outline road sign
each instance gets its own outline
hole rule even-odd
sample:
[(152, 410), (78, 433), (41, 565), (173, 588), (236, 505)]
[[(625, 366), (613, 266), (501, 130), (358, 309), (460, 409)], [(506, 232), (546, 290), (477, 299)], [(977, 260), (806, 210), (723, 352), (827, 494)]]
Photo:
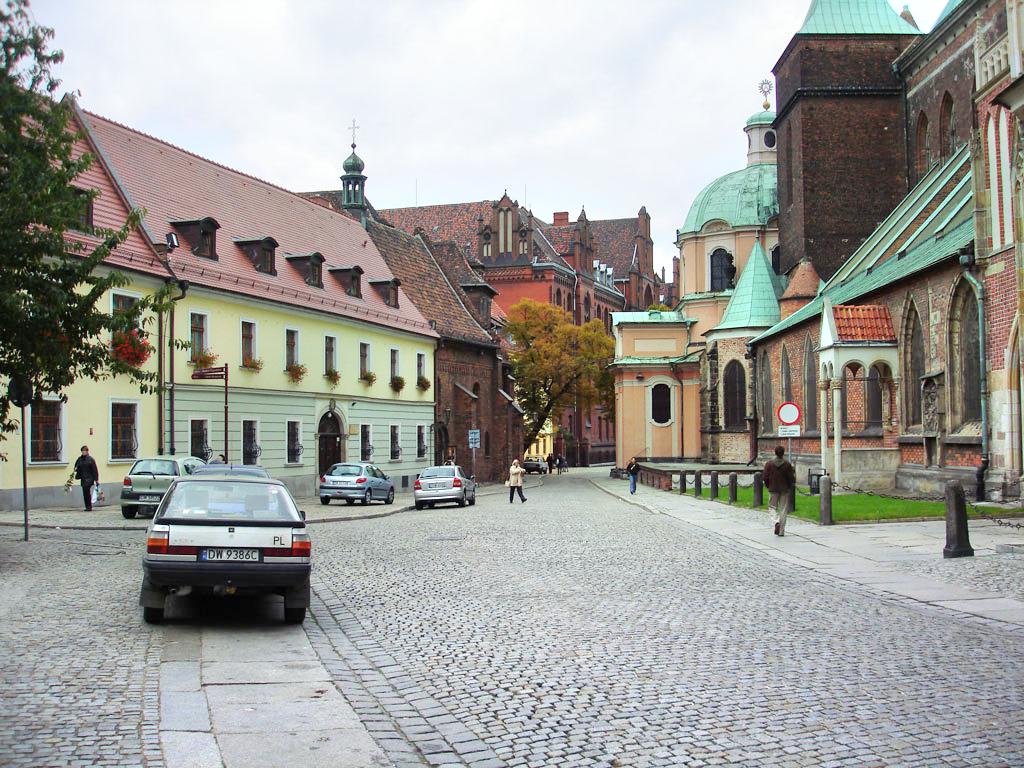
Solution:
[(193, 371), (190, 377), (194, 380), (213, 380), (226, 379), (228, 365), (209, 368), (200, 368)]
[(468, 431), (468, 447), (471, 449), (479, 449), (481, 445), (480, 429), (472, 429)]
[[(795, 403), (786, 401), (777, 408), (777, 418), (780, 424), (788, 426), (798, 424), (801, 418), (801, 408)], [(783, 433), (780, 431), (780, 435)]]
[(29, 405), (33, 398), (33, 388), (30, 380), (18, 377), (14, 377), (9, 383), (8, 388), (8, 397), (11, 403), (17, 407), (23, 408)]
[(779, 437), (799, 437), (801, 433), (801, 428), (799, 424), (794, 424), (792, 425), (779, 425), (777, 433)]

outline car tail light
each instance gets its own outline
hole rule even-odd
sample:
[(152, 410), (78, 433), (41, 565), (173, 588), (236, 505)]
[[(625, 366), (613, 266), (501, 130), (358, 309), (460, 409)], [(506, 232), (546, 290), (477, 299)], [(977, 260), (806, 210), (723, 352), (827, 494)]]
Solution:
[(360, 477), (356, 479), (356, 483), (359, 484), (368, 482), (366, 477)]
[(319, 482), (322, 484), (326, 482), (326, 477), (325, 475), (321, 475), (319, 479)]
[(129, 476), (125, 476), (123, 480), (123, 486), (130, 487), (132, 486), (132, 481), (130, 477)]
[(418, 479), (417, 478), (414, 484), (414, 490), (420, 490), (422, 489), (420, 480)]
[(311, 554), (311, 542), (307, 533), (292, 533), (292, 546), (289, 548), (264, 548), (263, 553), (265, 557), (309, 557)]
[(147, 554), (168, 554), (169, 535), (169, 531), (151, 531), (147, 538)]
[(454, 488), (458, 488), (462, 487), (462, 482), (460, 478), (456, 476), (453, 481), (453, 486)]

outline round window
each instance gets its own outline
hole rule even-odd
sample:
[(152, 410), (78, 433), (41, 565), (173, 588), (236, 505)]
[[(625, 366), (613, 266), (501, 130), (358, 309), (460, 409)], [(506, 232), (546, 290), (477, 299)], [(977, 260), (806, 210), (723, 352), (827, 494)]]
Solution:
[(767, 131), (764, 136), (764, 143), (766, 147), (770, 148), (774, 148), (776, 144), (776, 135), (774, 131)]

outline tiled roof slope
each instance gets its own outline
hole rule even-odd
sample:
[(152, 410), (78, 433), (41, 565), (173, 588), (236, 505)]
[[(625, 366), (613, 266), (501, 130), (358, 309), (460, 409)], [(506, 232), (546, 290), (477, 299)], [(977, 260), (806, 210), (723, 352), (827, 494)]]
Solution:
[(460, 287), (465, 284), (487, 284), (485, 279), (473, 269), (464, 249), (457, 244), (452, 242), (433, 243), (427, 238), (428, 247), (450, 283), (454, 286), (478, 324), (489, 329), (496, 319), (501, 320), (505, 317), (501, 312), (500, 306), (495, 302), (490, 303), (490, 318), (482, 317), (478, 312), (476, 306)]
[(888, 308), (883, 305), (835, 305), (832, 310), (839, 341), (895, 342), (896, 338)]
[[(349, 297), (328, 270), (333, 267), (361, 266), (365, 281), (391, 279), (392, 273), (368, 235), (358, 223), (281, 188), (223, 166), (99, 116), (84, 111), (83, 118), (92, 138), (100, 147), (135, 204), (147, 209), (146, 222), (159, 233), (174, 231), (171, 222), (212, 216), (221, 226), (216, 235), (218, 261), (196, 256), (180, 233), (181, 244), (170, 260), (179, 275), (194, 284), (321, 311), (428, 336), (437, 336), (412, 302), (400, 292), (399, 308), (388, 307), (375, 291), (367, 290), (361, 299)], [(277, 276), (259, 272), (234, 241), (272, 236), (277, 242)], [(285, 255), (318, 252), (324, 256), (324, 289), (308, 286), (299, 270), (284, 259)]]
[(590, 221), (590, 228), (595, 244), (595, 257), (613, 267), (615, 277), (624, 277), (628, 275), (633, 264), (638, 228), (638, 220), (634, 217), (628, 218)]
[(755, 242), (753, 249), (726, 308), (721, 321), (712, 331), (725, 330), (767, 328), (780, 321), (781, 313), (771, 266), (760, 242)]
[(475, 247), (480, 217), (489, 222), (494, 201), (485, 200), (472, 202), (410, 207), (379, 210), (380, 215), (387, 222), (398, 228), (410, 233), (419, 228), (433, 241), (451, 241), (463, 246), (468, 243)]
[(798, 34), (835, 34), (840, 35), (863, 34), (885, 34), (918, 35), (920, 31), (901, 18), (886, 0), (814, 0)]
[(463, 291), (451, 285), (431, 252), (420, 238), (393, 227), (368, 219), (367, 231), (393, 273), (402, 281), (402, 286), (424, 316), (435, 322), (437, 331), (444, 337), (493, 346), (492, 338), (476, 321), (465, 304)]
[(813, 265), (809, 260), (803, 259), (791, 273), (788, 284), (782, 295), (781, 299), (794, 299), (813, 298), (817, 293), (821, 282), (820, 278)]

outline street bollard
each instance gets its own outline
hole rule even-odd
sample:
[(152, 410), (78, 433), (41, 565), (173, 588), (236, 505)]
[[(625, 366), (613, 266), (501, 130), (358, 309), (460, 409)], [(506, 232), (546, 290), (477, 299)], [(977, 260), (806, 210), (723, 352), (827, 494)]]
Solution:
[(946, 483), (945, 492), (946, 545), (943, 550), (944, 558), (970, 557), (975, 555), (969, 541), (965, 493), (962, 485), (959, 481), (951, 480)]
[(730, 504), (735, 504), (737, 500), (738, 474), (733, 472), (728, 475), (728, 500)]
[(695, 498), (700, 498), (702, 490), (702, 474), (699, 470), (694, 473), (694, 487), (693, 489)]
[(753, 475), (753, 501), (752, 505), (755, 509), (764, 505), (764, 500), (763, 473), (759, 471)]
[(833, 525), (832, 508), (832, 483), (830, 478), (827, 474), (821, 476), (819, 480), (819, 524), (824, 526)]
[(680, 472), (679, 489), (679, 494), (684, 495), (686, 491), (686, 478), (687, 474), (684, 470)]
[(719, 489), (718, 472), (713, 470), (710, 474), (709, 490), (710, 488), (710, 498), (713, 500), (717, 500), (719, 493)]

